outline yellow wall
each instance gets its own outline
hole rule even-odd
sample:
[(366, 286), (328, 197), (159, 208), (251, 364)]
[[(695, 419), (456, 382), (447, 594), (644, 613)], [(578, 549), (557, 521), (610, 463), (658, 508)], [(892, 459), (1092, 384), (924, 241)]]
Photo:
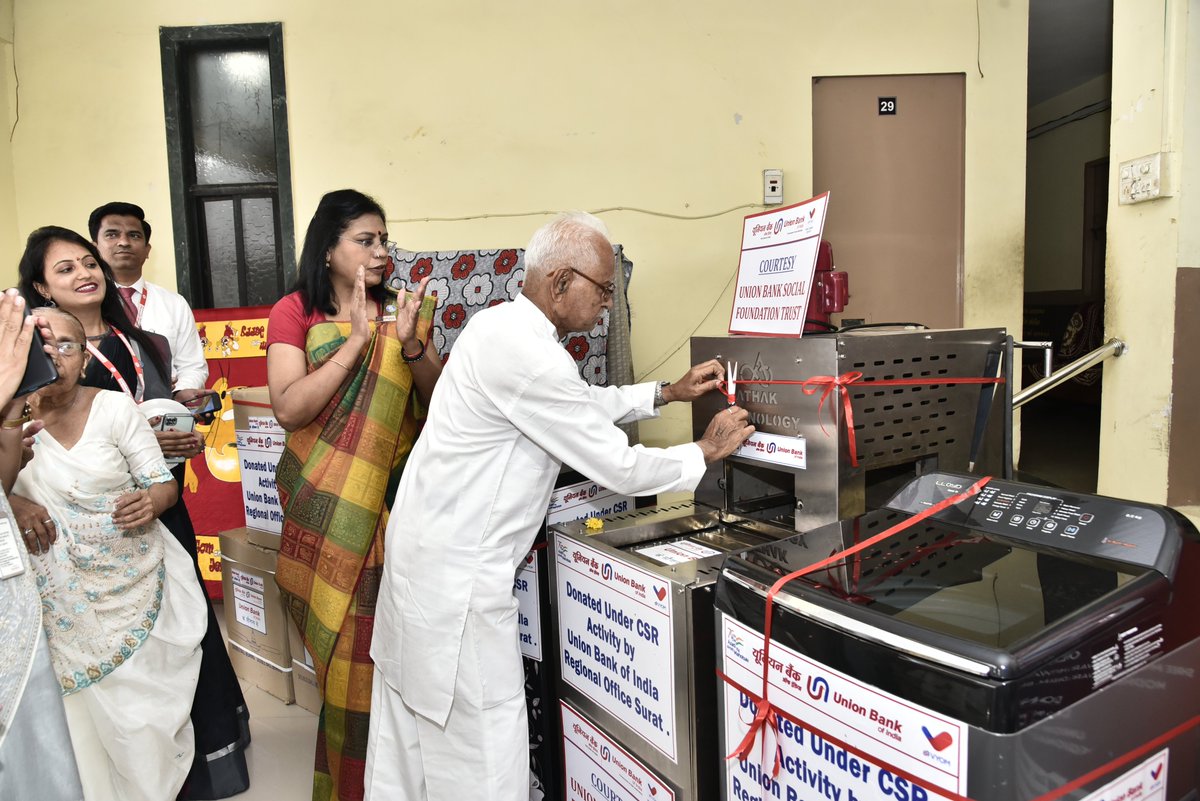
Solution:
[(0, 0), (0, 289), (15, 284), (16, 264), (21, 252), (17, 223), (17, 209), (13, 171), (13, 151), (7, 133), (12, 127), (15, 95), (13, 80), (13, 0)]
[[(631, 290), (634, 365), (639, 377), (676, 379), (686, 369), (688, 336), (725, 332), (742, 217), (761, 199), (761, 169), (783, 168), (787, 203), (805, 199), (811, 190), (811, 80), (814, 75), (949, 72), (966, 73), (965, 318), (967, 325), (1004, 325), (1019, 331), (1022, 281), (1027, 0), (981, 0), (977, 50), (976, 4), (943, 0), (868, 0), (845, 5), (821, 0), (684, 0), (566, 3), (556, 0), (337, 3), (291, 0), (160, 1), (119, 16), (104, 4), (40, 0), (17, 5), (18, 61), (21, 77), (21, 120), (13, 146), (19, 231), (52, 222), (82, 228), (90, 208), (113, 197), (140, 202), (161, 231), (149, 268), (150, 279), (174, 285), (174, 264), (167, 236), (170, 213), (157, 27), (282, 20), (284, 39), (297, 231), (301, 233), (321, 193), (349, 185), (376, 194), (389, 213), (392, 238), (417, 249), (523, 245), (548, 210), (626, 208), (601, 214), (636, 265)], [(690, 437), (690, 410), (669, 407), (663, 420), (644, 425), (643, 437), (654, 445)], [(834, 197), (830, 214), (849, 214)]]
[[(1102, 493), (1155, 502), (1165, 502), (1172, 403), (1172, 364), (1175, 279), (1180, 262), (1180, 179), (1185, 164), (1183, 144), (1186, 118), (1192, 123), (1186, 132), (1196, 138), (1196, 109), (1186, 109), (1187, 49), (1200, 47), (1200, 36), (1188, 33), (1188, 0), (1170, 0), (1156, 4), (1133, 0), (1116, 0), (1114, 7), (1114, 37), (1111, 142), (1111, 164), (1106, 275), (1106, 334), (1127, 341), (1129, 354), (1105, 363), (1098, 490)], [(1169, 196), (1133, 205), (1118, 206), (1117, 175), (1120, 162), (1161, 151), (1169, 153)], [(1174, 402), (1175, 414), (1195, 414), (1196, 399), (1180, 398)]]
[[(1025, 292), (1082, 290), (1084, 191), (1084, 167), (1088, 162), (1106, 157), (1109, 151), (1109, 113), (1105, 111), (1061, 126), (1029, 140), (1026, 170), (1026, 251)], [(1109, 98), (1111, 77), (1106, 75), (1092, 80), (1029, 109), (1027, 125), (1032, 129)]]

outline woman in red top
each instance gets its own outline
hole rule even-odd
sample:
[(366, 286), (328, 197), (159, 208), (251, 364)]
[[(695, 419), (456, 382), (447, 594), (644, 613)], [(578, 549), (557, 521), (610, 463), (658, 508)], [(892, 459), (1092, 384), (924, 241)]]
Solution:
[(273, 306), (268, 325), (268, 384), (275, 418), (290, 434), (275, 477), (284, 516), (276, 578), (314, 663), (324, 702), (319, 723), (312, 799), (362, 799), (373, 668), (369, 653), (375, 603), (383, 562), (383, 536), (391, 500), (442, 366), (429, 340), (434, 302), (424, 298), (426, 278), (413, 293), (393, 294), (384, 287), (389, 247), (384, 211), (372, 198), (351, 189), (324, 195), (307, 230), (295, 290)]

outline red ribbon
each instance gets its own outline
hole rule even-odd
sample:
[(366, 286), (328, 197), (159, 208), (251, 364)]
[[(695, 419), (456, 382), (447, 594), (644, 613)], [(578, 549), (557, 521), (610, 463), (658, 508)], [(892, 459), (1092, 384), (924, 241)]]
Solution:
[[(820, 417), (825, 402), (835, 390), (839, 391), (846, 420), (847, 442), (852, 466), (858, 467), (856, 439), (854, 431), (853, 412), (848, 386), (857, 383), (873, 386), (925, 386), (971, 384), (980, 385), (1005, 383), (1004, 377), (951, 377), (912, 379), (885, 379), (864, 381), (864, 374), (859, 371), (850, 371), (837, 376), (816, 376), (803, 380), (736, 380), (737, 385), (750, 384), (799, 385), (803, 393), (811, 396), (823, 387), (818, 406), (818, 418), (823, 434), (830, 436)], [(837, 414), (831, 403), (831, 420), (837, 423)]]
[[(772, 613), (775, 597), (783, 586), (793, 580), (836, 563), (910, 527), (948, 507), (974, 496), (990, 481), (992, 477), (983, 477), (961, 493), (947, 498), (907, 519), (857, 544), (782, 577), (775, 582), (769, 590), (765, 602), (765, 616), (763, 629), (764, 643), (762, 660), (763, 666), (763, 688), (756, 715), (743, 739), (727, 759), (736, 757), (741, 760), (747, 760), (760, 729), (763, 731), (763, 747), (765, 752), (766, 742), (766, 725), (770, 722), (776, 731), (778, 727), (778, 712), (768, 699), (770, 667), (769, 653), (771, 640)], [(778, 774), (780, 763), (780, 747), (777, 742), (772, 778)]]

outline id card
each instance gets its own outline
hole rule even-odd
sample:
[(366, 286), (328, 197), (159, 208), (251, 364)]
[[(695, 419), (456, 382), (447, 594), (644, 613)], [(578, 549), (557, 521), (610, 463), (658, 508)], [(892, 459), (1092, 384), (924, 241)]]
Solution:
[(0, 517), (0, 579), (7, 579), (22, 574), (25, 569), (20, 550), (24, 545), (18, 538), (16, 528), (7, 517)]

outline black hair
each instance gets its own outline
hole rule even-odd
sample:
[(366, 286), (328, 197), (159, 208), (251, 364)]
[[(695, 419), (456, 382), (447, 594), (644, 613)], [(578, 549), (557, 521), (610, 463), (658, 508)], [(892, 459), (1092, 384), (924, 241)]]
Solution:
[[(297, 269), (297, 277), (291, 291), (300, 292), (306, 315), (318, 310), (330, 316), (337, 313), (326, 256), (352, 221), (364, 215), (373, 214), (386, 219), (383, 209), (373, 198), (355, 190), (344, 189), (330, 192), (322, 197), (307, 229)], [(386, 299), (386, 291), (382, 281), (378, 286), (367, 288), (367, 294), (382, 306)]]
[(119, 331), (139, 345), (142, 353), (148, 358), (169, 383), (171, 374), (170, 367), (151, 338), (129, 319), (118, 297), (118, 292), (111, 269), (101, 257), (94, 243), (72, 230), (56, 226), (47, 226), (36, 229), (28, 236), (25, 250), (19, 262), (19, 289), (30, 308), (44, 305), (47, 299), (36, 290), (35, 283), (45, 283), (45, 257), (51, 242), (60, 241), (78, 245), (86, 249), (102, 268), (105, 284), (105, 292), (101, 307), (101, 316), (104, 322)]
[(88, 230), (93, 242), (98, 242), (99, 228), (104, 217), (112, 215), (119, 216), (132, 216), (139, 220), (142, 226), (146, 242), (149, 243), (151, 238), (151, 226), (145, 219), (144, 210), (138, 205), (126, 202), (114, 201), (105, 204), (95, 209), (90, 215), (88, 221)]

